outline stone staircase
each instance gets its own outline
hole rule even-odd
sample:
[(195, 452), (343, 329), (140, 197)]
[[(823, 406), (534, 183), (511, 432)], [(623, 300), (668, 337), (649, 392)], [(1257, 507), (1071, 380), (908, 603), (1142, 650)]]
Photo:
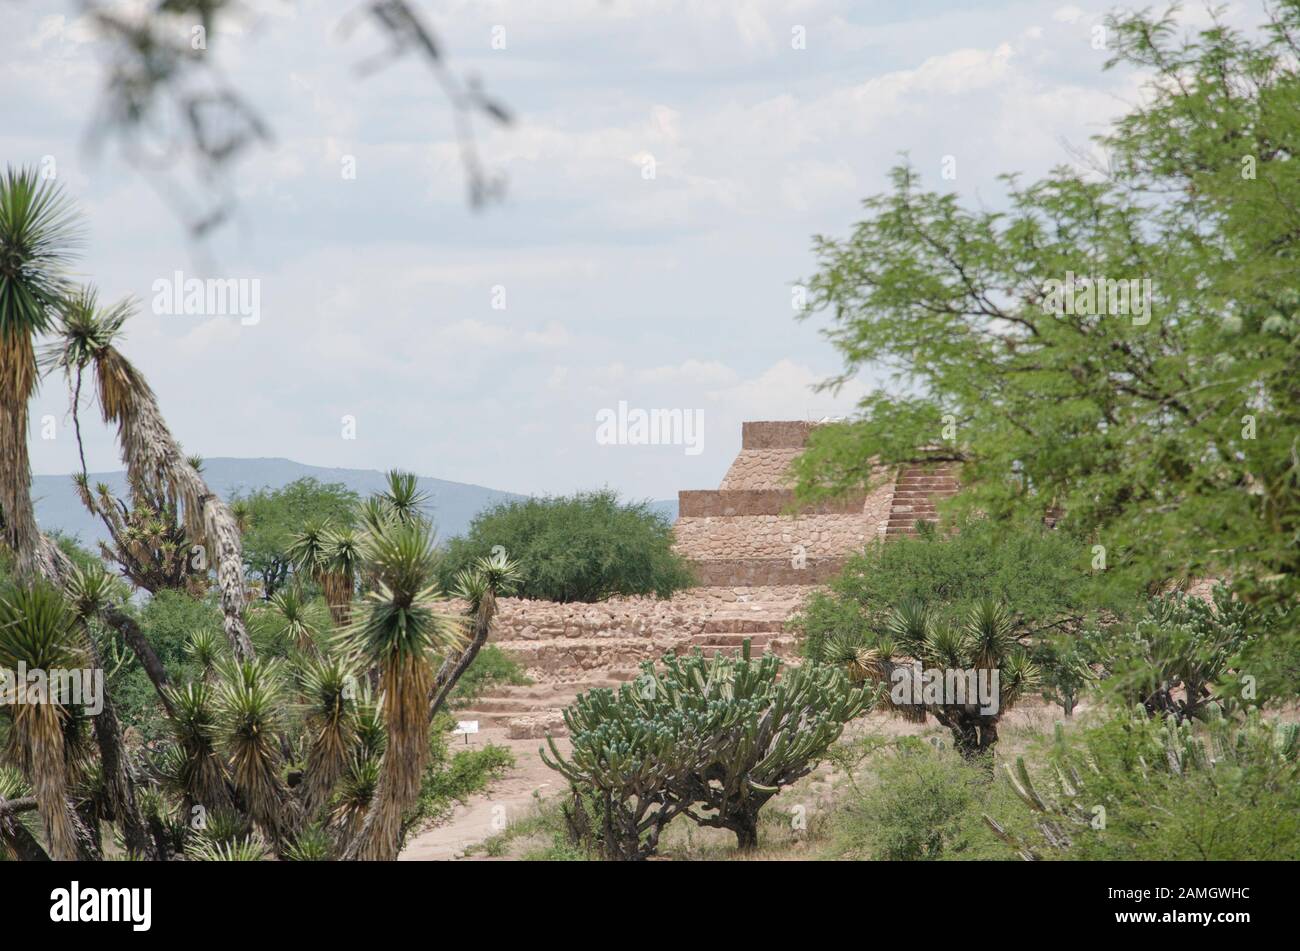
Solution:
[(918, 521), (937, 523), (938, 518), (936, 502), (952, 497), (959, 490), (953, 467), (941, 464), (906, 467), (900, 471), (895, 482), (892, 504), (885, 532), (886, 539), (900, 537), (913, 537), (917, 535), (916, 525)]

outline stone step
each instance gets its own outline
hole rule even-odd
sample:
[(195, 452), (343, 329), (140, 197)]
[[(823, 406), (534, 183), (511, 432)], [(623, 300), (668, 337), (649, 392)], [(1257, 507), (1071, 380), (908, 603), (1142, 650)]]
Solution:
[(551, 638), (535, 640), (508, 640), (498, 642), (498, 646), (524, 668), (546, 671), (569, 669), (576, 671), (593, 669), (593, 677), (601, 676), (599, 668), (634, 666), (644, 660), (652, 660), (664, 654), (678, 639), (662, 637), (595, 637), (591, 638)]
[(780, 632), (783, 628), (785, 622), (784, 617), (778, 618), (715, 617), (704, 623), (703, 634), (718, 634), (737, 633), (756, 634)]
[[(543, 709), (566, 707), (576, 699), (578, 692), (587, 692), (583, 690), (563, 695), (531, 700), (524, 698), (480, 698), (474, 702), (472, 709), (475, 714), (488, 715), (506, 714), (513, 716), (534, 712)], [(458, 719), (473, 719), (466, 711), (457, 713)]]
[(760, 633), (711, 633), (694, 636), (686, 643), (688, 647), (725, 646), (740, 647), (747, 639), (755, 650), (759, 650), (772, 639), (772, 635)]

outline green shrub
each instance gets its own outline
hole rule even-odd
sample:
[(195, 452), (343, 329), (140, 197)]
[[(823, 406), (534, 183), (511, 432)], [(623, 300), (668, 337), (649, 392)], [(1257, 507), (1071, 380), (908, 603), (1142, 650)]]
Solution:
[[(241, 516), (243, 524), (242, 550), (246, 573), (261, 583), (264, 597), (268, 598), (287, 583), (294, 572), (290, 550), (295, 536), (309, 523), (327, 524), (336, 529), (353, 526), (359, 496), (343, 483), (322, 483), (311, 477), (303, 477), (278, 489), (262, 488), (243, 496), (235, 495), (231, 500), (232, 508)], [(304, 586), (313, 583), (311, 578), (300, 578)]]
[(487, 644), (481, 649), (458, 682), (451, 696), (453, 705), (464, 705), (477, 699), (484, 691), (493, 687), (506, 685), (521, 686), (531, 684), (531, 679), (526, 676), (522, 668), (509, 654), (492, 644)]
[(842, 804), (832, 822), (833, 852), (840, 857), (896, 861), (1008, 858), (1007, 850), (986, 825), (981, 815), (996, 799), (1009, 800), (1005, 789), (1000, 790), (986, 771), (965, 761), (962, 757), (915, 738), (904, 738), (874, 753), (869, 761), (872, 768), (869, 785)]
[(652, 594), (663, 598), (692, 583), (686, 562), (672, 550), (671, 524), (644, 503), (621, 503), (612, 491), (599, 491), (568, 496), (502, 503), (476, 516), (465, 537), (452, 539), (446, 547), (439, 574), (443, 586), (449, 589), (457, 572), (500, 546), (520, 567), (524, 581), (519, 592), (522, 597), (563, 602), (596, 602), (617, 595)]

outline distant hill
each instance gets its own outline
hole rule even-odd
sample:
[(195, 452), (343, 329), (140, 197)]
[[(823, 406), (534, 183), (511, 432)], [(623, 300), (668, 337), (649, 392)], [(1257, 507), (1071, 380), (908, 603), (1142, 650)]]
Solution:
[[(224, 499), (262, 488), (279, 488), (302, 477), (312, 477), (324, 483), (342, 483), (363, 497), (385, 486), (385, 473), (373, 470), (330, 468), (307, 465), (281, 458), (261, 458), (249, 459), (217, 457), (204, 460), (203, 471), (208, 484)], [(420, 488), (429, 495), (429, 509), (441, 539), (462, 535), (477, 512), (498, 503), (526, 497), (515, 493), (428, 477), (419, 477)], [(87, 545), (107, 538), (101, 522), (89, 514), (78, 499), (70, 476), (34, 476), (32, 490), (39, 524), (44, 531), (59, 530), (76, 537)], [(123, 471), (90, 473), (90, 484), (105, 483), (121, 498), (125, 492), (125, 477)], [(651, 502), (653, 509), (675, 521), (677, 513), (677, 500)]]

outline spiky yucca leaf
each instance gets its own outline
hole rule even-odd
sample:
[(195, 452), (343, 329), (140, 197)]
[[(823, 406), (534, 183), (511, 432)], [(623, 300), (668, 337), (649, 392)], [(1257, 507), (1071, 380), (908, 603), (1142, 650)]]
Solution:
[(268, 858), (268, 849), (263, 843), (253, 837), (249, 837), (231, 842), (215, 843), (205, 838), (196, 839), (186, 850), (186, 855), (189, 860), (207, 862), (262, 861)]
[(948, 669), (959, 669), (969, 666), (970, 658), (970, 643), (964, 632), (945, 623), (932, 622), (923, 643), (921, 655), (927, 666)]
[(379, 761), (387, 747), (387, 733), (383, 717), (383, 711), (377, 699), (372, 695), (368, 682), (362, 679), (354, 702), (353, 727), (355, 738), (355, 753), (363, 758)]
[(494, 597), (508, 596), (515, 591), (522, 579), (522, 572), (518, 562), (511, 559), (502, 551), (497, 551), (477, 559), (473, 564), (457, 573), (454, 582), (453, 595), (469, 602), (471, 614), (477, 611), (490, 591)]
[(403, 525), (410, 525), (425, 521), (423, 512), (428, 500), (428, 495), (418, 487), (417, 477), (413, 474), (391, 469), (386, 475), (386, 488), (378, 494), (378, 498), (391, 517)]
[(276, 592), (270, 600), (274, 620), (275, 634), (291, 644), (300, 651), (313, 652), (317, 650), (316, 639), (319, 632), (318, 622), (300, 588), (296, 584)]
[(333, 845), (329, 834), (318, 825), (313, 824), (303, 829), (295, 836), (293, 842), (284, 850), (284, 859), (291, 861), (327, 861), (331, 859), (333, 851)]
[(86, 566), (72, 565), (63, 578), (63, 593), (73, 614), (81, 621), (87, 621), (98, 616), (103, 610), (116, 600), (120, 590), (120, 582), (97, 561)]
[(916, 655), (929, 634), (932, 626), (932, 614), (927, 605), (917, 600), (907, 600), (895, 608), (886, 622), (886, 632), (903, 646), (905, 651)]
[(1024, 649), (1016, 647), (1001, 662), (999, 675), (1000, 709), (1004, 712), (1010, 709), (1027, 694), (1037, 689), (1041, 680), (1041, 671), (1031, 660)]
[(353, 758), (337, 787), (330, 818), (331, 826), (337, 831), (340, 840), (345, 844), (355, 840), (363, 828), (364, 822), (372, 804), (380, 781), (381, 767), (379, 757), (357, 757)]
[(332, 656), (307, 662), (303, 670), (302, 690), (305, 697), (304, 718), (307, 735), (307, 762), (304, 770), (302, 799), (304, 814), (309, 817), (315, 816), (326, 804), (334, 786), (345, 769), (357, 745), (356, 722), (356, 703), (359, 679), (351, 666), (340, 657)]
[(319, 581), (324, 565), (326, 546), (326, 535), (329, 527), (328, 522), (310, 518), (303, 525), (302, 529), (292, 537), (286, 553), (296, 569), (311, 579)]
[(206, 841), (214, 845), (223, 845), (238, 842), (249, 838), (252, 833), (247, 818), (235, 809), (219, 809), (205, 812), (190, 824), (195, 833), (195, 837)]
[(822, 651), (822, 660), (826, 663), (843, 668), (853, 682), (858, 683), (868, 679), (875, 679), (879, 674), (881, 654), (867, 642), (861, 634), (850, 632), (840, 632), (832, 635), (826, 639)]

